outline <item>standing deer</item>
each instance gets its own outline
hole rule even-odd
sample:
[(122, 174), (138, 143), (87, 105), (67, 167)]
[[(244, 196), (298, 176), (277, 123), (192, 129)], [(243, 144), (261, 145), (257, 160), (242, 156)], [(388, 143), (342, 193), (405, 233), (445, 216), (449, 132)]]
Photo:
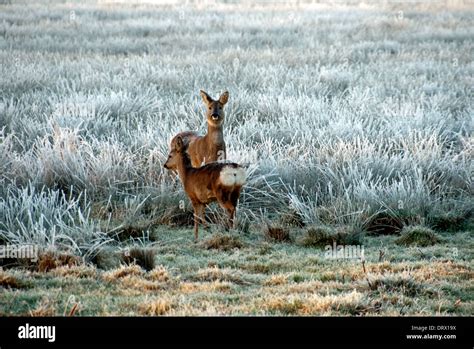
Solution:
[(197, 168), (193, 167), (190, 157), (186, 151), (186, 147), (181, 136), (177, 136), (174, 149), (172, 151), (168, 160), (170, 166), (177, 168), (178, 173), (186, 193), (191, 201), (194, 211), (194, 228), (195, 242), (198, 238), (198, 229), (199, 219), (205, 226), (205, 209), (208, 204), (212, 202), (217, 201), (222, 208), (226, 210), (229, 216), (229, 226), (233, 228), (236, 208), (237, 206), (241, 188), (245, 184), (246, 176), (245, 169), (236, 163), (232, 163), (212, 162)]
[(168, 155), (167, 161), (165, 162), (164, 167), (165, 168), (171, 171), (176, 175), (177, 171), (177, 167), (176, 164), (170, 159), (173, 159), (175, 155), (176, 142), (178, 138), (181, 138), (184, 146), (186, 148), (188, 148), (189, 144), (193, 141), (200, 137), (196, 132), (190, 131), (185, 131), (179, 133), (173, 137), (170, 143), (170, 151)]
[(175, 171), (177, 169), (171, 165), (169, 160), (172, 155), (177, 137), (181, 137), (188, 151), (193, 167), (198, 167), (204, 164), (221, 160), (226, 160), (226, 148), (223, 135), (223, 124), (225, 119), (224, 106), (227, 102), (230, 94), (226, 91), (222, 93), (218, 100), (214, 100), (204, 91), (200, 90), (201, 96), (206, 107), (206, 117), (208, 126), (208, 130), (206, 136), (199, 136), (196, 132), (188, 131), (177, 134), (171, 141), (170, 148), (171, 150), (168, 159), (164, 165), (165, 168)]

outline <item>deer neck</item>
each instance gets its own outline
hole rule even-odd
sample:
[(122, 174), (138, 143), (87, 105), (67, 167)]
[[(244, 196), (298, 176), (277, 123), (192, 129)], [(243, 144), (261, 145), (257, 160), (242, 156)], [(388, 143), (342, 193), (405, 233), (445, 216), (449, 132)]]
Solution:
[(183, 153), (177, 167), (179, 177), (183, 183), (184, 184), (186, 177), (188, 172), (192, 167), (191, 161), (187, 153)]
[(224, 144), (223, 129), (222, 125), (220, 126), (213, 126), (209, 124), (208, 125), (208, 129), (207, 133), (205, 137), (208, 145), (212, 147), (213, 146), (217, 146), (222, 145)]

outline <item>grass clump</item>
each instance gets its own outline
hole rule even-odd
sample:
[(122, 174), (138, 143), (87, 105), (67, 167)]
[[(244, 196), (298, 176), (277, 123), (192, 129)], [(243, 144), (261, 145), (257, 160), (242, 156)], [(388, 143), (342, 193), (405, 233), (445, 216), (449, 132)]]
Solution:
[(329, 244), (332, 244), (333, 240), (330, 238), (333, 234), (333, 229), (327, 226), (319, 225), (321, 226), (316, 226), (308, 228), (305, 232), (303, 236), (299, 241), (299, 244), (306, 247), (322, 247)]
[(408, 226), (403, 229), (399, 238), (394, 242), (398, 245), (403, 246), (420, 246), (422, 247), (431, 246), (441, 242), (441, 240), (435, 233), (432, 229), (422, 226), (418, 225), (416, 226)]
[(136, 264), (141, 267), (147, 271), (153, 270), (155, 266), (155, 250), (150, 248), (137, 247), (133, 247), (130, 249), (128, 249), (123, 252), (123, 260), (126, 264), (130, 265), (132, 264)]
[(97, 277), (97, 270), (94, 265), (90, 265), (80, 264), (82, 265), (72, 266), (67, 265), (55, 268), (50, 272), (55, 276), (67, 278), (67, 277), (72, 278), (76, 280), (79, 279), (88, 278), (92, 279)]
[(303, 218), (301, 214), (294, 210), (292, 210), (282, 214), (280, 218), (280, 221), (283, 226), (296, 227), (301, 228), (305, 226), (305, 223)]
[(90, 261), (100, 269), (107, 270), (118, 268), (123, 261), (123, 255), (119, 252), (118, 252), (111, 248), (103, 248), (97, 252), (95, 256)]
[(150, 300), (140, 304), (139, 309), (140, 314), (148, 316), (159, 316), (166, 315), (172, 308), (172, 300), (167, 298), (160, 298), (158, 299)]
[(62, 253), (51, 251), (49, 251), (39, 255), (36, 267), (39, 272), (47, 272), (56, 268), (66, 266), (70, 267), (75, 266), (82, 264), (82, 260), (80, 257), (66, 253)]
[(177, 208), (173, 206), (167, 209), (162, 215), (158, 223), (174, 227), (181, 227), (192, 226), (194, 222), (194, 215), (193, 211), (189, 210), (184, 210)]
[(210, 282), (219, 281), (225, 282), (229, 282), (240, 285), (246, 285), (250, 283), (243, 277), (243, 273), (239, 270), (228, 268), (221, 268), (214, 266), (215, 267), (210, 267), (199, 270), (190, 277), (190, 281)]
[(209, 249), (215, 249), (223, 251), (227, 251), (235, 249), (239, 249), (244, 246), (241, 241), (237, 237), (229, 235), (221, 234), (216, 234), (201, 243), (204, 248)]
[(290, 242), (291, 240), (290, 234), (289, 232), (289, 228), (277, 225), (273, 225), (267, 224), (266, 225), (264, 229), (264, 234), (266, 238), (272, 241), (279, 242)]
[(143, 274), (143, 270), (137, 265), (129, 265), (125, 266), (120, 266), (120, 267), (110, 271), (104, 273), (102, 278), (106, 281), (111, 282), (123, 278), (130, 276), (142, 276)]
[(279, 313), (285, 315), (297, 315), (304, 306), (303, 300), (295, 298), (287, 299), (283, 297), (275, 297), (277, 298), (272, 298), (267, 301), (265, 305), (270, 313)]
[(115, 238), (120, 241), (125, 241), (130, 239), (131, 238), (139, 238), (143, 236), (150, 228), (152, 224), (149, 222), (137, 222), (139, 223), (129, 224), (125, 225), (124, 227), (118, 230), (115, 234)]
[(454, 232), (463, 230), (466, 226), (468, 221), (468, 215), (463, 212), (458, 212), (448, 211), (450, 212), (441, 213), (437, 215), (434, 215), (428, 218), (431, 227), (437, 231)]
[(0, 268), (0, 287), (5, 288), (14, 289), (18, 289), (22, 288), (27, 287), (27, 284), (10, 273), (7, 272)]
[(30, 310), (28, 315), (32, 317), (48, 317), (55, 316), (57, 312), (56, 308), (56, 304), (49, 298), (47, 297), (43, 297), (38, 303), (35, 308), (35, 309)]
[(308, 228), (299, 240), (299, 244), (306, 247), (323, 247), (335, 243), (339, 245), (354, 245), (361, 244), (362, 234), (359, 232), (349, 227), (339, 227), (335, 228), (324, 225), (316, 225)]
[(371, 234), (376, 235), (394, 235), (399, 233), (402, 229), (404, 224), (402, 219), (391, 212), (387, 212), (383, 211), (376, 214), (371, 217), (365, 224), (364, 229)]
[(170, 276), (168, 272), (164, 266), (160, 265), (161, 266), (156, 267), (152, 270), (149, 273), (148, 277), (153, 281), (162, 282), (166, 282), (170, 280)]
[(423, 285), (415, 280), (414, 278), (408, 275), (392, 275), (390, 274), (388, 275), (381, 276), (371, 282), (371, 286), (373, 290), (382, 290), (388, 293), (400, 293), (408, 297), (415, 297), (426, 293), (427, 291)]

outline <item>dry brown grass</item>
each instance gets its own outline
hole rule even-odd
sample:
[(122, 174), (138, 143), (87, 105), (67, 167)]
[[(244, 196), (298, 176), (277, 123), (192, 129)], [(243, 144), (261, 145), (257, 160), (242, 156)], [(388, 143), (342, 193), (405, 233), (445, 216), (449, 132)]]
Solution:
[(222, 269), (216, 266), (200, 269), (199, 269), (196, 274), (192, 279), (195, 279), (195, 281), (206, 281), (210, 282), (215, 281), (226, 281), (242, 285), (250, 283), (244, 279), (242, 273), (238, 270), (227, 268), (222, 268)]
[(160, 265), (161, 266), (156, 267), (148, 273), (148, 278), (151, 280), (161, 282), (166, 282), (170, 280), (170, 276), (169, 276), (168, 272), (165, 267)]
[(138, 265), (128, 265), (124, 266), (120, 266), (120, 267), (113, 270), (111, 270), (102, 274), (103, 279), (106, 281), (110, 282), (117, 281), (117, 279), (123, 278), (127, 276), (141, 276), (145, 273), (144, 272)]
[(281, 274), (277, 274), (279, 275), (272, 275), (264, 281), (264, 285), (267, 286), (272, 286), (283, 285), (287, 283), (288, 281), (288, 276)]
[(49, 272), (52, 273), (50, 274), (61, 277), (80, 278), (93, 278), (97, 277), (98, 273), (97, 269), (95, 267), (86, 265), (74, 265), (72, 266), (66, 265), (55, 268)]
[(152, 316), (160, 316), (165, 315), (170, 312), (173, 307), (173, 300), (168, 297), (163, 297), (165, 298), (160, 298), (146, 301), (142, 303), (138, 306), (139, 312), (141, 315)]
[(262, 308), (267, 310), (272, 313), (281, 313), (285, 315), (297, 315), (299, 311), (303, 308), (303, 301), (300, 299), (293, 296), (286, 297), (282, 296), (278, 296), (274, 297), (270, 297), (261, 304)]
[(4, 288), (17, 289), (26, 287), (26, 284), (22, 281), (10, 273), (0, 268), (0, 286)]
[(82, 259), (77, 256), (65, 253), (55, 252), (49, 251), (39, 255), (37, 263), (37, 270), (40, 272), (47, 272), (61, 266), (75, 266), (83, 263)]
[(301, 293), (305, 293), (324, 292), (324, 291), (333, 293), (341, 290), (346, 290), (350, 287), (336, 281), (332, 281), (324, 282), (317, 280), (309, 280), (311, 281), (306, 281), (298, 283), (294, 283), (287, 286), (286, 292), (296, 294)]
[(185, 294), (194, 293), (222, 292), (229, 292), (232, 288), (232, 283), (225, 281), (216, 280), (211, 282), (184, 282), (180, 284), (179, 291)]
[(120, 279), (122, 286), (126, 288), (130, 288), (142, 291), (154, 291), (161, 290), (167, 288), (167, 284), (162, 282), (152, 281), (146, 279), (140, 276), (128, 275)]
[(168, 273), (165, 267), (160, 266), (147, 273), (142, 270), (138, 265), (130, 265), (126, 266), (122, 266), (116, 269), (101, 274), (103, 279), (110, 282), (119, 282), (126, 289), (131, 289), (141, 291), (154, 291), (166, 289), (174, 287), (175, 283)]
[(338, 311), (345, 307), (350, 312), (362, 307), (363, 294), (355, 290), (353, 291), (338, 295), (326, 295), (324, 296), (316, 294), (290, 295), (276, 295), (268, 298), (260, 302), (258, 306), (269, 311), (271, 313), (280, 313), (286, 315), (324, 315), (329, 314), (334, 310)]
[(215, 235), (203, 241), (201, 244), (204, 248), (209, 249), (215, 249), (225, 251), (242, 248), (243, 246), (242, 242), (238, 238), (234, 236), (221, 234), (215, 234)]
[(474, 280), (474, 274), (473, 270), (466, 265), (460, 264), (449, 260), (447, 261), (443, 261), (433, 262), (411, 271), (411, 275), (417, 280), (423, 281), (432, 280), (448, 280), (451, 278), (459, 278), (467, 280)]
[(290, 231), (288, 227), (284, 227), (280, 226), (267, 224), (264, 229), (264, 233), (266, 238), (272, 241), (279, 242), (290, 242), (291, 240), (290, 234), (289, 231)]
[(41, 299), (41, 300), (36, 306), (36, 308), (30, 311), (29, 315), (33, 317), (48, 317), (55, 316), (56, 314), (56, 307), (52, 300), (47, 297), (45, 297)]

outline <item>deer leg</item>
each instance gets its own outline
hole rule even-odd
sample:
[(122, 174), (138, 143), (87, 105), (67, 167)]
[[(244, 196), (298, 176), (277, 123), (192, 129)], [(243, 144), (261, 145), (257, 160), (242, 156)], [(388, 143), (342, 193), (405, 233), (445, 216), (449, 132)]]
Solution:
[(235, 228), (235, 214), (238, 201), (240, 194), (240, 187), (236, 187), (226, 190), (222, 190), (217, 198), (220, 205), (222, 207), (227, 211), (229, 218), (228, 224), (226, 230)]
[(200, 218), (200, 214), (202, 206), (202, 205), (195, 203), (193, 203), (194, 213), (194, 230), (195, 242), (199, 241), (198, 240), (198, 227)]
[[(230, 203), (228, 198), (229, 194), (226, 190), (221, 190), (217, 192), (216, 198), (219, 204), (223, 209), (227, 211), (230, 216), (230, 212), (229, 209), (230, 209), (229, 205)], [(229, 229), (229, 225), (228, 224), (224, 224), (225, 229), (227, 230)]]
[(205, 210), (206, 206), (204, 205), (202, 205), (199, 212), (199, 217), (201, 221), (202, 226), (203, 224), (204, 229), (207, 229), (207, 224), (205, 216)]
[(228, 203), (228, 205), (226, 208), (227, 211), (229, 216), (229, 228), (234, 229), (235, 227), (235, 223), (234, 219), (235, 215), (235, 207), (230, 203)]
[(221, 203), (220, 201), (220, 205), (225, 211), (226, 209), (229, 219), (228, 223), (225, 226), (226, 230), (233, 229), (234, 227), (234, 222), (235, 212), (236, 208), (231, 201), (224, 201)]
[(240, 193), (241, 187), (236, 187), (232, 192), (230, 196), (230, 202), (232, 206), (231, 219), (231, 223), (233, 228), (235, 228), (236, 227), (235, 216), (239, 198), (240, 197)]

